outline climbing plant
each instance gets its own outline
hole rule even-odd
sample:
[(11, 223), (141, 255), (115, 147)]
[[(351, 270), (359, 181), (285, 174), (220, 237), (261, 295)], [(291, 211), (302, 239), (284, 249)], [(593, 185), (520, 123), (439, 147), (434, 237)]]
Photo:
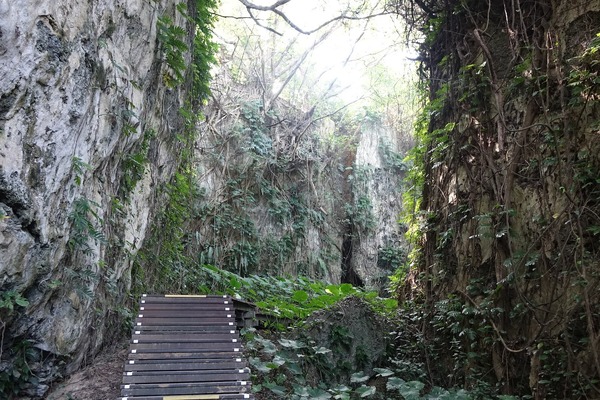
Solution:
[[(192, 164), (194, 143), (198, 134), (196, 126), (200, 116), (200, 107), (209, 97), (210, 68), (215, 62), (214, 54), (217, 48), (212, 38), (212, 32), (215, 16), (216, 1), (195, 0), (195, 1), (179, 3), (176, 8), (177, 16), (162, 15), (158, 20), (157, 26), (164, 56), (165, 68), (164, 80), (167, 85), (182, 91), (184, 100), (178, 114), (179, 122), (179, 131), (173, 133), (172, 145), (178, 154), (176, 171), (170, 182), (161, 188), (166, 202), (155, 223), (150, 236), (136, 258), (134, 266), (134, 292), (153, 290), (181, 290), (180, 276), (191, 263), (189, 256), (184, 250), (185, 234), (183, 228), (194, 212), (194, 208), (190, 207), (197, 195), (198, 189), (195, 184)], [(144, 137), (139, 153), (132, 155), (129, 159), (134, 181), (139, 177), (149, 141), (154, 137), (150, 129)], [(179, 17), (183, 17), (183, 25), (178, 24)]]
[(568, 17), (563, 11), (574, 4), (562, 1), (552, 3), (493, 1), (398, 1), (399, 10), (422, 35), (422, 74), (427, 86), (428, 103), (416, 128), (421, 136), (409, 176), (421, 189), (409, 197), (414, 207), (413, 228), (409, 230), (417, 246), (410, 267), (398, 276), (398, 294), (420, 300), (425, 313), (422, 331), (441, 363), (433, 380), (470, 387), (482, 396), (517, 394), (537, 399), (594, 397), (598, 394), (600, 369), (597, 324), (599, 269), (594, 231), (599, 224), (598, 191), (598, 144), (593, 138), (598, 132), (598, 11), (585, 2), (576, 2), (583, 10)]

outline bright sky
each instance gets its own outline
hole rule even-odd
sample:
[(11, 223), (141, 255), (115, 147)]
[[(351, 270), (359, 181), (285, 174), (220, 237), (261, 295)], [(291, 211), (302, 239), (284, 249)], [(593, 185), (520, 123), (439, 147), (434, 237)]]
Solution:
[[(407, 50), (402, 37), (403, 30), (401, 18), (393, 16), (382, 16), (368, 20), (345, 22), (316, 48), (305, 64), (311, 66), (312, 74), (321, 75), (320, 84), (326, 88), (335, 79), (336, 87), (347, 88), (339, 97), (344, 102), (350, 102), (369, 95), (369, 72), (378, 65), (383, 66), (392, 80), (405, 79), (406, 75), (414, 70), (414, 64), (406, 59), (415, 57), (415, 52)], [(280, 9), (297, 25), (304, 30), (313, 29), (342, 12), (346, 1), (300, 0), (293, 0)], [(283, 47), (295, 37), (305, 46), (309, 46), (325, 31), (321, 30), (309, 36), (299, 34), (280, 20), (275, 28), (284, 34), (274, 40)], [(249, 16), (238, 0), (223, 0), (220, 12), (224, 15)], [(271, 41), (274, 34), (262, 28), (252, 29), (267, 41)], [(255, 4), (270, 5), (275, 0), (255, 0)], [(272, 14), (262, 13), (255, 13), (256, 18), (266, 18)], [(252, 20), (246, 20), (247, 26), (254, 28)], [(343, 64), (350, 55), (350, 62)], [(365, 10), (365, 15), (370, 10)]]

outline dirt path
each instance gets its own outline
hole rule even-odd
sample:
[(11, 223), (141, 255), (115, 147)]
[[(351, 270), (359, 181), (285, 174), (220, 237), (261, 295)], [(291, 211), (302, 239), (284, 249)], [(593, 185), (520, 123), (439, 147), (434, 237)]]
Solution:
[(122, 381), (124, 361), (127, 357), (128, 343), (127, 339), (120, 342), (109, 347), (100, 353), (89, 366), (83, 368), (64, 381), (54, 385), (47, 396), (45, 400), (106, 400), (115, 399), (120, 396), (120, 385)]

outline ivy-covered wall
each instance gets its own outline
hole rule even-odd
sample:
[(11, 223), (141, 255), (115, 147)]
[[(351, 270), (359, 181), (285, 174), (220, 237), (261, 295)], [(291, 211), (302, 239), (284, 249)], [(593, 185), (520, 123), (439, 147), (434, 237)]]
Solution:
[[(383, 277), (402, 260), (404, 252), (401, 228), (397, 221), (402, 203), (394, 201), (402, 176), (403, 163), (397, 151), (396, 132), (362, 116), (345, 120), (339, 116), (323, 118), (306, 112), (283, 100), (274, 101), (266, 112), (252, 84), (236, 82), (228, 75), (230, 71), (222, 70), (213, 83), (213, 99), (205, 110), (206, 118), (200, 125), (201, 134), (196, 144), (194, 171), (198, 191), (193, 201), (193, 217), (186, 226), (185, 252), (190, 263), (211, 264), (244, 276), (252, 274), (300, 275), (335, 283), (357, 279), (354, 283), (371, 287), (382, 286)], [(182, 290), (195, 290), (201, 282), (194, 282), (193, 275), (184, 274)], [(386, 258), (387, 252), (395, 252), (395, 258)]]
[(411, 294), (425, 302), (433, 325), (428, 334), (439, 344), (451, 344), (438, 378), (450, 384), (479, 385), (483, 382), (503, 394), (528, 394), (536, 399), (597, 397), (600, 389), (600, 260), (600, 179), (600, 1), (422, 1), (415, 8), (425, 40), (422, 49), (423, 73), (430, 89), (417, 152), (421, 170), (413, 175), (423, 188), (418, 229), (422, 231), (421, 252), (411, 276), (419, 288)]

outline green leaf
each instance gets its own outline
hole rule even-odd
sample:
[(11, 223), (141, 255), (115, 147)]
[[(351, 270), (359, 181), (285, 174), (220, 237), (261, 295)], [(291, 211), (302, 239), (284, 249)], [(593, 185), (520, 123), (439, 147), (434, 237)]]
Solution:
[(316, 345), (313, 349), (315, 350), (315, 354), (324, 354), (331, 353), (331, 350), (322, 346), (318, 347), (317, 349)]
[(367, 381), (370, 377), (362, 372), (356, 372), (351, 375), (351, 383), (362, 383)]
[(347, 393), (351, 392), (351, 388), (345, 385), (339, 385), (334, 388), (330, 390), (334, 392), (335, 393)]
[(295, 291), (291, 299), (299, 303), (303, 303), (307, 301), (309, 297), (307, 293), (303, 290), (299, 290)]
[(270, 390), (275, 394), (279, 396), (286, 396), (287, 394), (287, 390), (285, 387), (277, 385), (276, 383), (266, 382), (268, 383), (264, 383), (264, 386), (268, 388)]
[(420, 391), (426, 386), (422, 382), (416, 381), (405, 382), (405, 383), (401, 385), (400, 390), (400, 394), (407, 400), (416, 400), (420, 399)]
[(339, 296), (341, 292), (340, 289), (339, 285), (329, 285), (326, 287), (326, 291), (331, 294), (335, 296)]
[(331, 399), (332, 395), (319, 388), (309, 388), (308, 391), (309, 399), (314, 400), (326, 400)]
[(271, 362), (266, 365), (270, 366), (272, 365), (274, 366), (270, 368), (276, 368), (285, 364), (286, 363), (286, 359), (285, 359), (279, 355), (276, 355)]
[(386, 298), (388, 299), (383, 299), (382, 302), (385, 309), (388, 310), (392, 311), (397, 309), (398, 307), (398, 302), (396, 299), (390, 298)]
[(309, 395), (308, 388), (304, 386), (298, 385), (293, 385), (294, 390), (294, 394), (298, 396), (304, 397), (308, 397)]
[(374, 395), (376, 392), (376, 388), (372, 386), (367, 386), (363, 385), (354, 391), (362, 398)]
[(232, 276), (231, 275), (229, 284), (231, 288), (235, 290), (239, 289), (242, 285), (240, 281), (241, 280), (238, 280), (236, 276)]
[(386, 389), (391, 391), (392, 390), (400, 390), (400, 389), (405, 382), (403, 379), (396, 377), (392, 377), (390, 378), (389, 378), (386, 385)]
[(388, 377), (394, 375), (394, 372), (388, 369), (384, 368), (373, 368), (374, 371), (378, 373), (379, 376), (384, 377)]
[(249, 357), (248, 362), (255, 368), (260, 372), (263, 373), (268, 373), (271, 371), (272, 367), (269, 366), (268, 363), (262, 362), (259, 358)]
[(341, 394), (336, 394), (334, 397), (334, 399), (339, 400), (350, 400), (350, 395), (347, 393), (339, 393)]
[(437, 386), (432, 388), (431, 392), (427, 395), (427, 400), (449, 400), (450, 398), (450, 393), (446, 390)]
[(295, 375), (303, 375), (303, 371), (300, 365), (296, 362), (288, 362), (287, 367), (290, 372)]
[(256, 341), (263, 346), (263, 352), (267, 354), (272, 354), (276, 352), (277, 351), (277, 347), (270, 340), (266, 339), (258, 338), (257, 336)]
[(357, 292), (356, 291), (356, 290), (352, 285), (348, 283), (344, 283), (339, 286), (339, 289), (342, 294), (346, 295)]
[(29, 306), (29, 304), (28, 300), (20, 296), (15, 299), (15, 303), (20, 306), (25, 307)]
[(278, 341), (283, 347), (295, 349), (300, 349), (305, 347), (305, 345), (301, 342), (293, 340), (285, 339), (284, 340), (283, 338), (278, 340)]

